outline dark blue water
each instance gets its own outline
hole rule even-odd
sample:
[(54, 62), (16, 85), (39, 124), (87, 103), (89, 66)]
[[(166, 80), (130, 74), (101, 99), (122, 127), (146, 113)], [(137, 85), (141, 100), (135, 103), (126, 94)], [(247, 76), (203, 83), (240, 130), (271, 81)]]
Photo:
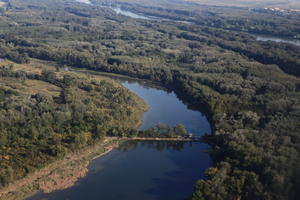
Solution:
[[(207, 152), (208, 146), (200, 143), (166, 142), (141, 142), (131, 141), (125, 143), (108, 154), (95, 160), (90, 164), (87, 176), (78, 181), (76, 185), (68, 189), (47, 194), (38, 194), (28, 199), (31, 200), (47, 199), (52, 200), (96, 200), (100, 199), (109, 200), (181, 200), (189, 197), (193, 191), (193, 186), (197, 180), (204, 177), (204, 171), (210, 166), (211, 161)], [(159, 122), (163, 122), (170, 125), (174, 125), (180, 123), (184, 124), (189, 131), (201, 136), (204, 132), (210, 133), (210, 127), (206, 117), (199, 112), (191, 110), (178, 99), (174, 93), (152, 87), (146, 86), (138, 82), (133, 82), (123, 81), (122, 84), (141, 97), (147, 102), (150, 107), (149, 111), (145, 113), (141, 129), (147, 128), (157, 124)]]
[(167, 124), (171, 126), (178, 124), (184, 124), (188, 131), (196, 135), (203, 135), (203, 133), (211, 133), (210, 125), (207, 120), (207, 119), (202, 113), (188, 109), (187, 105), (183, 104), (176, 96), (175, 92), (167, 92), (161, 89), (146, 86), (147, 83), (143, 84), (142, 82), (134, 82), (123, 81), (122, 85), (126, 87), (139, 96), (145, 100), (149, 107), (149, 109), (144, 115), (143, 119), (143, 123), (139, 129), (145, 129), (150, 128), (156, 125), (161, 122)]

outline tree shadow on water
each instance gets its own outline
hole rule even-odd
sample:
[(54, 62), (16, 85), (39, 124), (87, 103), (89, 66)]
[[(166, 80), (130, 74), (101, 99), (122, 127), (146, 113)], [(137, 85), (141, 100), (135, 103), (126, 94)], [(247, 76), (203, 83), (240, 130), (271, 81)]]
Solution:
[(171, 151), (167, 158), (173, 162), (176, 169), (164, 173), (162, 177), (153, 179), (154, 183), (154, 187), (145, 191), (145, 192), (154, 197), (154, 199), (161, 200), (180, 200), (187, 199), (191, 196), (193, 191), (193, 187), (197, 180), (206, 178), (204, 176), (205, 170), (211, 165), (211, 161), (208, 154), (204, 151), (207, 150), (207, 146), (203, 144), (197, 143), (193, 144), (189, 143), (185, 143), (182, 152), (178, 153)]

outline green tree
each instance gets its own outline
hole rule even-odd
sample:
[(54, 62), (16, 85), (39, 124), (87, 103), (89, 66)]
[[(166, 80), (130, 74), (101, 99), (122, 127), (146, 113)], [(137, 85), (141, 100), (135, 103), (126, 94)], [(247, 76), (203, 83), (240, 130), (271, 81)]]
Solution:
[(182, 136), (187, 134), (187, 131), (184, 125), (180, 124), (179, 124), (174, 127), (174, 131), (176, 135)]

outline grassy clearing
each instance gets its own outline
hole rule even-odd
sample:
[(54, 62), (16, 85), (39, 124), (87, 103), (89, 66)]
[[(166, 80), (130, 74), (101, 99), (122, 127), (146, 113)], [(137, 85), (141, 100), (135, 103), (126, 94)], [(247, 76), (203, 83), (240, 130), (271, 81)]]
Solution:
[[(120, 84), (107, 77), (102, 76), (85, 72), (80, 73), (63, 69), (57, 70), (56, 65), (50, 62), (45, 62), (38, 60), (31, 60), (30, 64), (18, 64), (5, 60), (1, 60), (0, 66), (5, 66), (12, 71), (25, 71), (32, 74), (42, 74), (42, 70), (54, 71), (58, 82), (65, 75), (70, 75), (76, 79), (71, 88), (73, 91), (67, 94), (74, 95), (74, 104), (84, 102), (93, 101), (88, 104), (88, 112), (106, 116), (118, 117), (123, 114), (116, 113), (124, 110), (129, 112), (126, 117), (114, 120), (108, 120), (104, 123), (107, 127), (114, 126), (118, 126), (126, 128), (131, 128), (138, 127), (141, 121), (141, 117), (143, 113), (147, 108), (145, 102), (136, 95), (132, 93), (128, 90), (124, 90)], [(5, 187), (0, 190), (0, 199), (10, 200), (11, 199), (23, 199), (29, 195), (39, 191), (49, 192), (66, 188), (71, 186), (81, 177), (85, 176), (89, 162), (94, 158), (104, 153), (108, 152), (118, 145), (120, 139), (107, 137), (102, 141), (98, 141), (98, 139), (92, 140), (92, 133), (87, 131), (81, 133), (83, 140), (85, 144), (70, 150), (64, 150), (65, 153), (46, 161), (41, 161), (38, 163), (43, 163), (40, 167), (30, 168), (32, 170), (27, 174), (20, 175), (13, 183)], [(11, 89), (17, 93), (12, 99), (25, 105), (32, 105), (31, 99), (34, 94), (40, 93), (46, 96), (55, 97), (59, 96), (64, 87), (43, 79), (31, 79), (27, 77), (17, 78), (14, 76), (2, 76), (0, 86), (6, 90)], [(22, 158), (13, 158), (12, 155), (16, 155), (22, 151), (27, 152), (32, 150), (27, 144), (19, 148), (6, 148), (0, 149), (3, 156), (0, 158), (11, 166), (10, 160), (17, 160)], [(90, 91), (82, 89), (79, 85), (84, 83), (86, 84), (91, 83), (95, 81), (103, 85), (90, 84), (94, 87), (98, 86), (98, 90), (94, 89)], [(58, 130), (50, 136), (59, 140), (63, 137)], [(31, 162), (25, 159), (23, 163), (31, 163), (38, 159), (34, 155)], [(65, 149), (67, 146), (62, 147), (58, 145), (60, 149)], [(87, 143), (87, 141), (92, 141), (91, 143)], [(50, 110), (54, 110), (51, 106)], [(24, 172), (19, 170), (19, 173)], [(98, 95), (96, 99), (95, 95)]]
[(44, 95), (55, 97), (60, 95), (61, 88), (47, 82), (36, 80), (25, 80), (21, 82), (19, 80), (10, 78), (2, 78), (1, 84), (0, 85), (7, 89), (13, 89), (19, 93), (19, 94), (27, 96), (36, 95), (34, 94), (40, 93)]

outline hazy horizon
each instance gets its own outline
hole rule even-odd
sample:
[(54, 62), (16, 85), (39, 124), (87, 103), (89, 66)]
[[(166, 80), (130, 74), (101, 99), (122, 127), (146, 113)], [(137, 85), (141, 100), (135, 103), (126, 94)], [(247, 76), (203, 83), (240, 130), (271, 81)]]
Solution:
[(267, 7), (268, 8), (272, 8), (293, 9), (300, 9), (300, 1), (296, 0), (151, 0), (153, 1), (145, 0), (117, 0), (119, 1), (112, 0), (112, 2), (133, 2), (142, 3), (145, 5), (150, 4), (154, 2), (160, 4), (177, 4), (181, 2), (190, 2), (197, 3), (205, 5), (224, 6), (248, 7), (252, 8), (256, 7), (263, 8)]

